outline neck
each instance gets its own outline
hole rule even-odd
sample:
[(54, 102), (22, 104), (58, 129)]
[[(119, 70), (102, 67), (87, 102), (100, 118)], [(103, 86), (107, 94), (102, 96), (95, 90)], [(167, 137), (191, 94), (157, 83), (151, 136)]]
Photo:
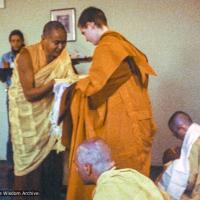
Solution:
[(110, 29), (106, 26), (103, 26), (102, 29), (102, 34), (103, 34), (109, 30)]
[(15, 50), (16, 49), (11, 48), (12, 53), (15, 55), (17, 55), (20, 51), (25, 45), (23, 43), (22, 45), (19, 49)]
[(44, 45), (42, 41), (41, 44), (41, 45), (44, 52), (45, 58), (46, 59), (45, 63), (48, 64), (54, 60), (55, 59), (52, 55), (51, 57), (46, 50)]
[(115, 168), (115, 162), (113, 161), (111, 162), (110, 163), (107, 168), (107, 170), (103, 171), (100, 173), (95, 173), (94, 177), (94, 181), (96, 185), (98, 179), (101, 174), (112, 169), (114, 166)]
[(109, 28), (107, 26), (103, 25), (102, 27), (98, 28), (98, 33), (97, 31), (98, 38), (98, 40), (97, 45), (99, 41), (103, 34), (107, 32), (108, 30), (109, 32)]
[(11, 50), (14, 55), (16, 56), (20, 51), (21, 50), (15, 50), (13, 49)]
[(46, 60), (47, 64), (48, 64), (54, 60), (55, 58), (56, 57), (46, 55)]
[(99, 30), (99, 34), (100, 38), (102, 35), (108, 31), (109, 31), (109, 28), (107, 26), (103, 25)]

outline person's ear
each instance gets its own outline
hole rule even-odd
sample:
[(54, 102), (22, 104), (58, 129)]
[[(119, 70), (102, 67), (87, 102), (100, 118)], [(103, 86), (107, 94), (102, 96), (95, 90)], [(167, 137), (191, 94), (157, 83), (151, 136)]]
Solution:
[(44, 34), (41, 35), (41, 40), (44, 40), (45, 38)]
[(86, 25), (87, 29), (88, 28), (94, 29), (96, 26), (94, 22), (87, 22)]
[(111, 163), (111, 167), (114, 167), (116, 165), (115, 161), (112, 161)]
[(183, 140), (187, 131), (188, 127), (184, 125), (180, 125), (177, 129), (178, 129), (177, 134), (176, 132), (177, 138), (178, 138), (182, 140)]
[(182, 127), (185, 131), (186, 132), (189, 127), (188, 125), (184, 124), (183, 123)]
[(90, 176), (92, 173), (92, 165), (88, 163), (87, 162), (84, 166), (84, 169), (87, 175)]

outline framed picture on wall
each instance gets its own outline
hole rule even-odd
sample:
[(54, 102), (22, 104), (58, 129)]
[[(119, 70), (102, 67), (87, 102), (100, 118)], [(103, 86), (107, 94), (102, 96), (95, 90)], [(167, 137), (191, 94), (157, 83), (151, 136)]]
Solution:
[(68, 8), (64, 9), (58, 9), (52, 10), (50, 11), (51, 17), (51, 21), (58, 21), (63, 24), (67, 32), (67, 41), (76, 41), (76, 29), (75, 12), (75, 8)]
[(5, 3), (4, 0), (0, 0), (0, 8), (4, 8), (5, 7)]

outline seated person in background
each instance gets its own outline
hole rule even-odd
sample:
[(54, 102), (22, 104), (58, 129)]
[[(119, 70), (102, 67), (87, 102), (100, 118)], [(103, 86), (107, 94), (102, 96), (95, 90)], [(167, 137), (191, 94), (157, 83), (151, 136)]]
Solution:
[(169, 120), (168, 124), (170, 129), (176, 138), (183, 140), (180, 157), (179, 159), (175, 159), (167, 168), (161, 177), (158, 183), (159, 187), (164, 190), (170, 195), (173, 200), (186, 199), (200, 199), (200, 140), (200, 126), (192, 121), (191, 117), (187, 113), (180, 111), (178, 111), (173, 114)]
[(154, 184), (150, 179), (135, 170), (129, 168), (121, 169), (116, 169), (115, 163), (112, 159), (111, 155), (111, 151), (107, 144), (101, 139), (91, 139), (85, 141), (81, 144), (77, 148), (75, 160), (77, 166), (77, 170), (81, 178), (85, 184), (96, 184), (96, 188), (93, 194), (93, 199), (96, 200), (154, 200), (158, 200), (169, 199), (167, 196), (165, 197)]

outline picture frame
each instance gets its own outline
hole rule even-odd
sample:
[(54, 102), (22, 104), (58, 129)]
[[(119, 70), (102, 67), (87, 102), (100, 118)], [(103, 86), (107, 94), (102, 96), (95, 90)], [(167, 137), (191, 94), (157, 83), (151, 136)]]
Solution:
[(63, 9), (55, 9), (50, 11), (51, 17), (51, 21), (57, 21), (61, 22), (64, 26), (67, 32), (67, 41), (76, 41), (76, 23), (75, 12), (75, 8), (67, 8)]
[(0, 0), (0, 8), (5, 8), (5, 0)]

